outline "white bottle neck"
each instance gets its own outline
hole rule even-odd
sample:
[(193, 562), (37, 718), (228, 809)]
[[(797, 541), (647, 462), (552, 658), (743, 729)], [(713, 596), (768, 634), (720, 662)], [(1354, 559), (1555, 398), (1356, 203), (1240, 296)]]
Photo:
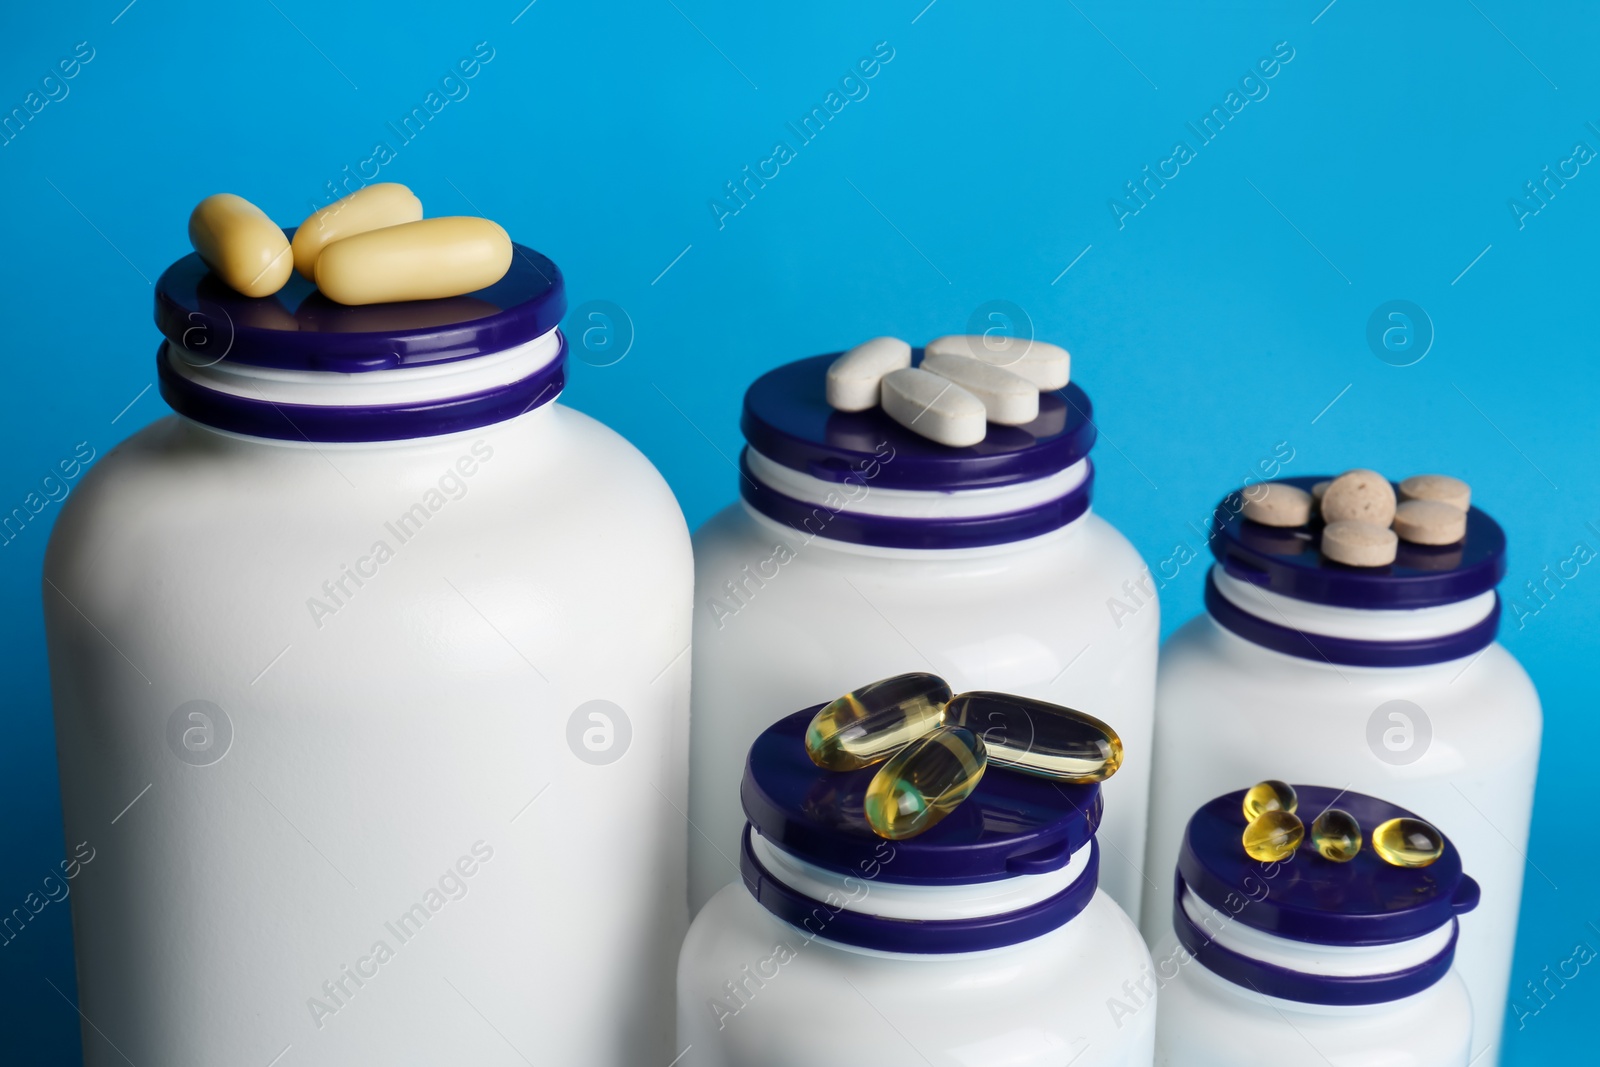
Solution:
[(1374, 642), (1422, 640), (1459, 633), (1486, 619), (1497, 608), (1497, 597), (1493, 589), (1458, 602), (1423, 608), (1386, 610), (1333, 606), (1296, 599), (1262, 588), (1229, 575), (1219, 563), (1212, 566), (1211, 576), (1219, 594), (1237, 609), (1272, 624), (1313, 635)]

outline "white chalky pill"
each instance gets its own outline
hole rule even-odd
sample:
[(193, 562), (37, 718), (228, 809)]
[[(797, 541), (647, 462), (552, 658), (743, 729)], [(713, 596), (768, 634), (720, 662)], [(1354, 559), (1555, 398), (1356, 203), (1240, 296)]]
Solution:
[(1371, 470), (1354, 469), (1332, 480), (1322, 497), (1320, 507), (1323, 519), (1329, 523), (1348, 521), (1365, 522), (1387, 528), (1395, 517), (1396, 499), (1393, 487), (1383, 476)]
[(1312, 507), (1312, 495), (1304, 490), (1287, 483), (1269, 482), (1242, 490), (1243, 502), (1241, 513), (1247, 520), (1274, 527), (1298, 527), (1310, 522)]
[(1405, 500), (1398, 505), (1392, 528), (1399, 538), (1412, 543), (1426, 545), (1450, 545), (1461, 541), (1466, 535), (1467, 514), (1458, 508), (1438, 500)]
[(1446, 475), (1426, 474), (1408, 477), (1399, 484), (1399, 500), (1418, 500), (1435, 501), (1449, 505), (1463, 512), (1470, 508), (1471, 490), (1468, 483)]
[(860, 412), (879, 406), (881, 381), (888, 372), (911, 367), (911, 346), (898, 338), (884, 336), (876, 338), (855, 346), (836, 359), (829, 367), (826, 377), (826, 401), (833, 409), (846, 412)]
[(983, 403), (977, 396), (952, 382), (920, 368), (904, 368), (893, 371), (882, 379), (881, 402), (884, 412), (900, 424), (933, 441), (953, 447), (967, 447), (983, 441), (986, 433), (986, 415)]
[(1045, 342), (1000, 335), (948, 335), (929, 342), (925, 348), (925, 359), (928, 354), (954, 355), (973, 359), (1008, 370), (1029, 380), (1041, 389), (1053, 390), (1065, 387), (1070, 380), (1070, 355), (1064, 348)]
[(1361, 521), (1342, 520), (1329, 523), (1323, 530), (1321, 542), (1322, 553), (1328, 559), (1351, 566), (1374, 567), (1392, 564), (1396, 558), (1398, 541), (1396, 533), (1385, 526)]
[(1033, 382), (1009, 370), (966, 357), (942, 352), (925, 352), (921, 367), (960, 386), (978, 397), (983, 403), (988, 421), (1004, 425), (1022, 425), (1037, 419), (1039, 412), (1039, 388)]

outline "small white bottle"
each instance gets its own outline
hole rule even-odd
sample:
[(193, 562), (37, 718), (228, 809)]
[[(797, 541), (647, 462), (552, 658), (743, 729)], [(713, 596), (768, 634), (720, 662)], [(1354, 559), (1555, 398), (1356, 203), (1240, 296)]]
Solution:
[(815, 767), (804, 750), (804, 732), (815, 708), (781, 720), (755, 740), (741, 792), (748, 819), (739, 854), (742, 882), (726, 886), (699, 912), (684, 943), (678, 971), (679, 1067), (829, 1067), (841, 1063), (1005, 1064), (1009, 1067), (1142, 1067), (1152, 1062), (1157, 1013), (1150, 957), (1133, 923), (1096, 884), (1101, 853), (1093, 838), (1101, 807), (1098, 786), (1061, 784), (992, 767), (969, 798), (932, 829), (906, 840), (882, 840), (866, 825), (861, 802), (875, 768), (835, 774)]
[[(1465, 983), (1452, 965), (1460, 929), (1457, 917), (1477, 906), (1479, 885), (1462, 871), (1460, 854), (1446, 839), (1440, 859), (1422, 869), (1390, 866), (1371, 848), (1370, 833), (1388, 819), (1414, 817), (1409, 811), (1365, 795), (1328, 787), (1296, 786), (1307, 837), (1289, 858), (1275, 863), (1252, 860), (1243, 849), (1242, 790), (1214, 799), (1196, 812), (1185, 833), (1168, 933), (1156, 942), (1154, 979), (1161, 992), (1155, 1064), (1172, 1067), (1468, 1067), (1474, 1014)], [(1326, 859), (1313, 848), (1309, 827), (1319, 813), (1334, 806), (1356, 817), (1365, 838), (1361, 851), (1345, 863)]]
[(741, 425), (748, 444), (740, 461), (740, 500), (713, 517), (695, 534), (696, 578), (690, 804), (690, 912), (737, 876), (731, 865), (743, 827), (737, 794), (745, 755), (761, 728), (797, 707), (831, 699), (866, 680), (926, 669), (947, 678), (955, 690), (998, 690), (1079, 708), (1113, 725), (1125, 743), (1126, 763), (1108, 784), (1102, 886), (1130, 914), (1138, 914), (1150, 763), (1148, 759), (1159, 621), (1154, 585), (1135, 548), (1089, 506), (1094, 474), (1088, 454), (1096, 435), (1089, 399), (1076, 383), (1041, 396), (1039, 418), (1023, 427), (989, 425), (984, 443), (955, 449), (926, 440), (875, 409), (856, 413), (834, 412), (825, 401), (824, 380), (832, 355), (786, 364), (762, 376), (747, 390)]
[[(1442, 548), (1401, 543), (1394, 565), (1361, 569), (1327, 561), (1319, 553), (1320, 524), (1279, 530), (1242, 519), (1238, 492), (1217, 505), (1210, 544), (1217, 560), (1208, 577), (1204, 613), (1181, 627), (1163, 646), (1158, 688), (1147, 872), (1156, 888), (1148, 890), (1140, 926), (1152, 941), (1168, 928), (1173, 868), (1187, 818), (1203, 802), (1244, 782), (1274, 779), (1337, 783), (1425, 813), (1454, 843), (1482, 886), (1482, 905), (1462, 920), (1463, 938), (1457, 964), (1476, 1004), (1475, 1067), (1492, 1067), (1498, 1058), (1523, 879), (1542, 724), (1538, 695), (1523, 668), (1495, 639), (1501, 608), (1494, 588), (1505, 572), (1505, 536), (1489, 514), (1472, 507), (1465, 541)], [(1320, 478), (1299, 477), (1285, 480), (1308, 491)]]
[(669, 489), (644, 457), (604, 425), (559, 404), (567, 346), (556, 327), (566, 303), (560, 271), (540, 254), (522, 247), (503, 281), (465, 298), (362, 307), (332, 305), (297, 275), (277, 297), (250, 300), (229, 292), (189, 255), (156, 284), (160, 391), (175, 410), (112, 449), (67, 502), (49, 545), (43, 586), (67, 841), (88, 843), (97, 857), (71, 894), (87, 1065), (504, 1063), (522, 1057), (571, 1067), (670, 1062), (673, 969), (686, 920), (684, 883), (687, 699), (691, 561), (687, 532)]

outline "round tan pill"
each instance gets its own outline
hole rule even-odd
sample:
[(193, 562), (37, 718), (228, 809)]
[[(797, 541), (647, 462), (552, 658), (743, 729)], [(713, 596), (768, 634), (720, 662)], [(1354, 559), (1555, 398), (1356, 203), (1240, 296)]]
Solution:
[(1297, 527), (1310, 522), (1313, 496), (1304, 490), (1287, 483), (1269, 482), (1242, 490), (1243, 504), (1241, 511), (1243, 518), (1272, 527)]
[(1400, 539), (1412, 543), (1426, 545), (1450, 545), (1461, 541), (1466, 535), (1467, 514), (1460, 509), (1436, 500), (1405, 500), (1398, 505), (1392, 527)]
[(314, 264), (321, 251), (334, 241), (379, 228), (422, 220), (423, 206), (409, 188), (400, 183), (376, 183), (365, 187), (318, 210), (305, 219), (295, 233), (292, 243), (295, 270), (309, 280), (315, 280)]
[(1332, 484), (1331, 480), (1323, 480), (1314, 484), (1311, 490), (1314, 504), (1320, 509), (1322, 499), (1325, 494), (1328, 487)]
[(1329, 523), (1348, 521), (1368, 522), (1381, 527), (1389, 527), (1395, 513), (1396, 499), (1393, 487), (1383, 476), (1371, 470), (1354, 469), (1333, 479), (1321, 498), (1320, 508), (1323, 519)]
[(209, 268), (231, 288), (249, 297), (266, 297), (278, 292), (288, 280), (293, 264), (289, 241), (281, 229), (257, 206), (235, 194), (221, 193), (207, 197), (196, 206), (189, 219), (188, 234), (192, 245)]
[(1384, 526), (1360, 521), (1343, 520), (1330, 523), (1323, 530), (1320, 549), (1326, 558), (1351, 566), (1368, 567), (1384, 566), (1393, 563), (1397, 553), (1398, 539), (1394, 531)]
[(1411, 476), (1400, 483), (1399, 500), (1423, 500), (1440, 502), (1465, 512), (1471, 507), (1471, 487), (1463, 481), (1449, 476), (1433, 474)]
[(315, 263), (315, 280), (322, 293), (340, 304), (357, 305), (458, 296), (482, 289), (500, 280), (510, 267), (513, 251), (507, 231), (492, 221), (476, 217), (439, 217), (387, 227), (340, 239), (325, 247)]

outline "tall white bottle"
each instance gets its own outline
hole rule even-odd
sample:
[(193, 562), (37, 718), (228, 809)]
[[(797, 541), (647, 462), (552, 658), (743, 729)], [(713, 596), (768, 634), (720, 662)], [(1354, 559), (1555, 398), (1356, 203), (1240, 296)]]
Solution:
[(563, 281), (554, 263), (525, 248), (498, 284), (462, 299), (347, 309), (329, 303), (297, 277), (274, 299), (232, 296), (190, 255), (157, 283), (160, 389), (176, 412), (114, 448), (67, 503), (49, 547), (43, 584), (67, 839), (95, 849), (71, 894), (87, 1065), (231, 1063), (319, 1065), (545, 1062), (596, 1067), (671, 1061), (673, 963), (683, 928), (688, 657), (691, 562), (687, 532), (668, 487), (640, 454), (605, 426), (554, 402), (564, 382)]

